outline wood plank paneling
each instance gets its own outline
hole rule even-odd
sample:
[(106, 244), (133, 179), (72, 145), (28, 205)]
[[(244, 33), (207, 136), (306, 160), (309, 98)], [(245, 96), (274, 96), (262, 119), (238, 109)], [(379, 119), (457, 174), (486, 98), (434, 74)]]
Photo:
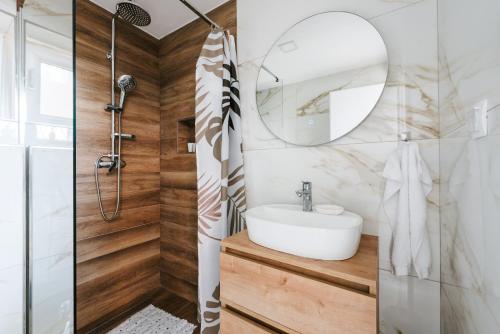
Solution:
[(371, 294), (375, 296), (377, 292), (378, 266), (378, 237), (366, 235), (362, 235), (357, 253), (352, 257), (346, 260), (340, 261), (325, 261), (305, 258), (270, 249), (256, 244), (249, 239), (248, 231), (243, 231), (223, 240), (221, 244), (222, 248), (226, 253), (233, 254), (268, 264), (287, 270), (291, 270), (311, 277), (347, 287)]
[(131, 229), (127, 229), (119, 232), (82, 240), (78, 242), (77, 255), (77, 263), (80, 263), (101, 257), (144, 243), (154, 240), (159, 239), (160, 229), (159, 224), (153, 223)]
[(278, 334), (270, 329), (260, 325), (228, 309), (223, 307), (220, 312), (221, 322), (221, 334), (231, 334), (235, 333), (244, 334)]
[[(110, 48), (111, 14), (87, 0), (77, 0), (76, 16), (77, 136), (76, 144), (77, 198), (77, 327), (79, 333), (86, 333), (137, 304), (145, 301), (161, 287), (194, 302), (197, 298), (197, 231), (196, 160), (194, 154), (177, 153), (177, 121), (194, 117), (195, 64), (210, 27), (198, 19), (159, 41), (139, 30), (118, 20), (117, 25), (116, 54), (117, 77), (125, 73), (133, 75), (138, 83), (137, 89), (129, 95), (123, 117), (123, 131), (137, 135), (137, 141), (123, 141), (122, 152), (127, 166), (122, 172), (121, 216), (110, 224), (102, 221), (97, 203), (93, 172), (93, 164), (98, 155), (109, 151), (110, 115), (102, 110), (110, 100), (110, 63), (105, 57)], [(208, 14), (235, 34), (236, 30), (236, 1), (232, 0)], [(116, 191), (116, 175), (101, 172), (101, 184), (104, 206), (109, 210), (113, 209)]]
[[(122, 170), (121, 217), (109, 224), (100, 218), (93, 173), (94, 162), (99, 155), (110, 151), (110, 114), (103, 110), (106, 104), (110, 102), (110, 63), (105, 57), (111, 46), (111, 14), (87, 0), (76, 0), (76, 73), (77, 105), (76, 124), (77, 182), (76, 186), (77, 210), (77, 328), (79, 333), (88, 333), (101, 324), (149, 298), (160, 289), (160, 166), (160, 104), (159, 41), (136, 28), (117, 19), (116, 60), (116, 76), (126, 73), (135, 76), (138, 87), (128, 96), (122, 122), (123, 132), (136, 134), (136, 141), (123, 141), (122, 155), (128, 166)], [(104, 206), (108, 211), (114, 207), (116, 192), (116, 172), (109, 175), (103, 170), (100, 175)]]
[(367, 294), (335, 285), (290, 271), (285, 270), (256, 261), (222, 252), (220, 257), (221, 265), (221, 302), (236, 309), (240, 306), (258, 315), (299, 333), (310, 334), (322, 333), (341, 334), (347, 333), (358, 334), (376, 333), (377, 327), (377, 301), (375, 297)]
[[(203, 44), (210, 30), (206, 23), (200, 20), (196, 20), (160, 40), (161, 106), (161, 245), (161, 279), (162, 287), (196, 303), (197, 295), (197, 225), (196, 160), (194, 154), (179, 153), (177, 140), (178, 132), (178, 121), (195, 117), (195, 66)], [(236, 35), (236, 0), (230, 0), (207, 15)]]

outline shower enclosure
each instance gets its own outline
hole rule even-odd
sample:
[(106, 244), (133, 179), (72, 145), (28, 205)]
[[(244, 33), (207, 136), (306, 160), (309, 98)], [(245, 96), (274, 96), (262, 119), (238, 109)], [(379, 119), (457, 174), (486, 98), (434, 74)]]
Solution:
[(73, 229), (73, 109), (73, 5), (71, 1), (53, 0), (43, 2), (26, 0), (23, 8), (16, 8), (16, 0), (0, 0), (0, 248), (0, 333), (63, 333), (68, 334), (73, 332)]
[[(110, 222), (119, 217), (121, 188), (121, 174), (122, 170), (126, 165), (125, 161), (121, 159), (122, 140), (134, 140), (136, 135), (130, 134), (126, 134), (122, 132), (122, 117), (126, 96), (136, 88), (137, 84), (135, 78), (131, 75), (127, 74), (121, 75), (115, 84), (116, 60), (116, 52), (115, 48), (116, 40), (116, 19), (121, 18), (129, 24), (141, 27), (149, 25), (152, 22), (149, 13), (136, 4), (130, 1), (124, 1), (116, 3), (116, 11), (112, 18), (111, 29), (111, 50), (108, 52), (107, 57), (111, 64), (111, 103), (106, 106), (105, 110), (111, 113), (111, 148), (109, 154), (100, 155), (95, 162), (94, 171), (98, 204), (99, 204), (100, 213), (104, 221)], [(116, 197), (114, 209), (109, 216), (104, 210), (99, 178), (99, 169), (107, 168), (109, 173), (113, 172), (116, 168)], [(120, 90), (120, 97), (118, 106), (116, 103), (115, 88), (117, 85)]]

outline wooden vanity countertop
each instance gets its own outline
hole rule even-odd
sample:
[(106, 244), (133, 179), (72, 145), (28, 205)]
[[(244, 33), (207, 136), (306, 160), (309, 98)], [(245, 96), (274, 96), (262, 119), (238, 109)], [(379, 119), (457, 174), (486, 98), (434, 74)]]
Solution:
[(273, 250), (256, 244), (250, 241), (247, 230), (241, 232), (223, 240), (221, 246), (223, 252), (234, 255), (252, 259), (282, 269), (298, 273), (302, 275), (324, 281), (358, 291), (375, 297), (377, 293), (378, 263), (378, 237), (365, 235), (362, 235), (358, 251), (355, 256), (347, 260), (339, 261), (330, 261), (309, 259)]

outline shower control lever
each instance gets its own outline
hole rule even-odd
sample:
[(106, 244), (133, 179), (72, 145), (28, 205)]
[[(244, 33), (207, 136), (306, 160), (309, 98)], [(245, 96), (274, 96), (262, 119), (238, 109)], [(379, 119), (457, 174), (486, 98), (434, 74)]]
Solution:
[(123, 111), (123, 109), (121, 107), (112, 105), (113, 104), (107, 104), (105, 109), (104, 110), (109, 112), (116, 111), (114, 112), (119, 112), (119, 113)]
[[(109, 171), (110, 173), (116, 166), (116, 160), (112, 160), (110, 161), (98, 161), (97, 166), (99, 168), (107, 168)], [(123, 168), (126, 166), (126, 162), (122, 160), (121, 161), (121, 168)]]
[(114, 133), (115, 137), (121, 137), (122, 139), (129, 140), (135, 140), (136, 138), (136, 136), (132, 134), (118, 133)]
[(108, 169), (108, 173), (110, 173), (116, 166), (116, 160), (112, 160), (114, 161), (111, 161), (109, 166)]

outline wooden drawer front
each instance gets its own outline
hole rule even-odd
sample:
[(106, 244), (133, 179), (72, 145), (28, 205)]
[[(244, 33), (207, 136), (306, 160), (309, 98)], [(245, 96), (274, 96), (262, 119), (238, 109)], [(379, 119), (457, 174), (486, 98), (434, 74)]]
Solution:
[(376, 299), (372, 297), (279, 269), (253, 261), (221, 252), (221, 298), (224, 303), (236, 307), (240, 305), (244, 308), (300, 333), (309, 334), (327, 333), (336, 334), (367, 334), (376, 333)]
[(260, 325), (232, 311), (225, 308), (221, 308), (221, 334), (275, 334), (277, 333)]

